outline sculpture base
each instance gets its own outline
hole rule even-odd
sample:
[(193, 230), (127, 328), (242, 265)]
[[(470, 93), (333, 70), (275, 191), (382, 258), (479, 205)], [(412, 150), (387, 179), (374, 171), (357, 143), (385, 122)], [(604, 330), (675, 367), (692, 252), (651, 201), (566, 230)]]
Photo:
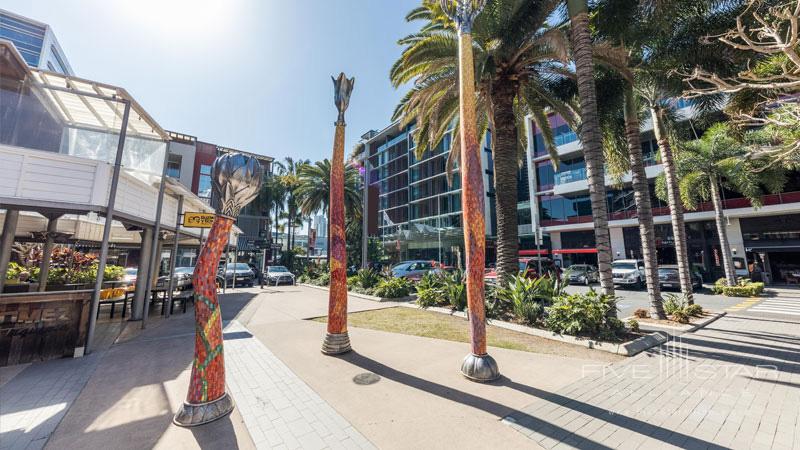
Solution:
[(480, 382), (488, 382), (496, 380), (500, 377), (499, 369), (495, 360), (489, 354), (481, 355), (476, 355), (471, 353), (463, 359), (461, 370), (462, 374), (467, 378), (473, 381)]
[(192, 404), (185, 401), (181, 408), (174, 416), (173, 421), (176, 425), (186, 427), (191, 427), (205, 424), (221, 418), (231, 413), (234, 407), (234, 403), (227, 391), (223, 396), (210, 402), (199, 404)]
[(327, 355), (336, 355), (346, 353), (351, 351), (349, 336), (347, 332), (342, 333), (326, 333), (321, 352)]

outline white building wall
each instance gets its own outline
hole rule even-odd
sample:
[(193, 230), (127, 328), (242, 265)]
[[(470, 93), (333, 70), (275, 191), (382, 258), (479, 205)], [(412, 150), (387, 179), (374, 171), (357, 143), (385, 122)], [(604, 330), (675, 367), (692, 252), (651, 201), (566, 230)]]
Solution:
[(623, 232), (623, 228), (619, 227), (609, 228), (613, 259), (621, 259), (626, 258), (626, 252), (624, 242)]
[(739, 218), (729, 218), (727, 226), (727, 233), (730, 247), (733, 256), (743, 257), (745, 254), (745, 250), (743, 236), (741, 229)]
[(196, 146), (180, 142), (173, 141), (169, 143), (169, 153), (179, 155), (182, 157), (179, 182), (191, 190), (193, 181), (196, 150)]

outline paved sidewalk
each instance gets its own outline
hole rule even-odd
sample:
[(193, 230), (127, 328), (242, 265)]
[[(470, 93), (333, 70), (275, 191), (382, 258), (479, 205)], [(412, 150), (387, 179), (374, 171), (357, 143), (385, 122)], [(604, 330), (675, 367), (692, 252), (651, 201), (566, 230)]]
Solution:
[(552, 393), (543, 391), (534, 394), (541, 398), (521, 411), (504, 418), (505, 422), (545, 448), (669, 448), (800, 449), (800, 322), (774, 321), (750, 317), (725, 317), (699, 332), (684, 335), (657, 350), (643, 354), (604, 370), (598, 367), (593, 374)]
[(372, 444), (259, 341), (239, 322), (234, 320), (224, 329), (227, 384), (230, 393), (233, 397), (257, 448), (347, 449), (374, 448)]

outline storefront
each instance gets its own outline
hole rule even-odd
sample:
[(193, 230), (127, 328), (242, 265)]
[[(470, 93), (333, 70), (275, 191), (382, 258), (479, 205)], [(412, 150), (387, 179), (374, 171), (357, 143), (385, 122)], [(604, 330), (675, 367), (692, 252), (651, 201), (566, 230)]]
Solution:
[(762, 278), (769, 282), (784, 283), (800, 283), (800, 213), (783, 215), (749, 218), (740, 220), (741, 227), (744, 240), (748, 266), (754, 278)]

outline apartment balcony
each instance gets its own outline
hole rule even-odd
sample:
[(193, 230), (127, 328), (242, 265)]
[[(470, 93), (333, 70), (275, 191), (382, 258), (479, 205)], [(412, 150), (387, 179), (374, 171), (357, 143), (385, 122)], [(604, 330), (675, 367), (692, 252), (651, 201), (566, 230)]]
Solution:
[[(782, 207), (782, 205), (795, 204), (800, 208), (800, 191), (766, 195), (761, 197), (762, 205), (762, 209), (766, 210), (771, 209), (776, 209), (771, 207)], [(590, 215), (584, 215), (582, 216), (574, 216), (563, 219), (545, 219), (541, 220), (541, 226), (546, 227), (591, 223), (594, 218)], [(724, 209), (727, 213), (733, 210), (752, 210), (752, 204), (748, 199), (743, 198), (723, 200)], [(609, 213), (609, 222), (613, 221), (634, 220), (638, 218), (635, 208), (629, 210)], [(688, 215), (699, 213), (710, 213), (714, 211), (712, 202), (700, 203), (696, 209), (684, 211)], [(653, 208), (653, 215), (656, 217), (670, 215), (669, 207), (665, 206)]]
[[(564, 195), (588, 192), (588, 185), (586, 169), (582, 168), (579, 169), (556, 173), (553, 191), (554, 195)], [(646, 175), (649, 180), (655, 178), (663, 172), (663, 166), (659, 164), (645, 166)], [(627, 172), (620, 181), (625, 184), (631, 183), (632, 179), (631, 174)], [(617, 184), (614, 179), (606, 175), (605, 180), (606, 186), (611, 186)]]

